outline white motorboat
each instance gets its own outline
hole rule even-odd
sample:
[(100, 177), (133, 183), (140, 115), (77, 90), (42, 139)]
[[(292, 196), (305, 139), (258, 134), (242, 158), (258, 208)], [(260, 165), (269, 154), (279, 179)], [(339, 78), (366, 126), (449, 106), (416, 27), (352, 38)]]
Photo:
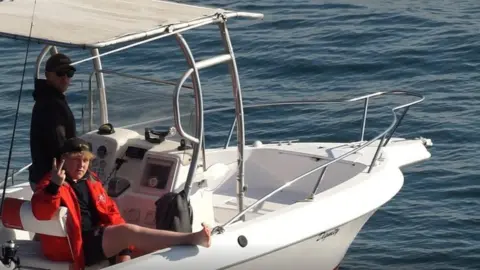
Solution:
[[(404, 182), (402, 167), (426, 160), (431, 156), (426, 147), (432, 143), (424, 138), (405, 139), (392, 136), (409, 109), (424, 99), (420, 94), (403, 91), (378, 92), (344, 100), (302, 100), (244, 106), (236, 61), (226, 22), (238, 18), (263, 19), (262, 14), (219, 9), (152, 0), (125, 0), (121, 1), (91, 0), (62, 1), (58, 0), (0, 1), (0, 36), (45, 44), (36, 61), (35, 78), (40, 77), (42, 62), (47, 54), (56, 52), (63, 47), (89, 51), (92, 56), (74, 63), (93, 62), (96, 86), (90, 85), (89, 131), (81, 136), (92, 144), (96, 157), (91, 168), (103, 179), (109, 194), (117, 203), (127, 222), (155, 228), (155, 201), (168, 192), (185, 190), (193, 208), (193, 227), (196, 231), (204, 221), (214, 227), (211, 248), (180, 246), (157, 251), (113, 266), (103, 263), (88, 269), (268, 269), (337, 269), (356, 236), (372, 215), (398, 193)], [(172, 114), (160, 116), (173, 118), (175, 126), (161, 131), (152, 129), (154, 122), (145, 122), (132, 126), (114, 126), (114, 133), (93, 124), (93, 96), (98, 95), (100, 124), (110, 123), (104, 74), (123, 74), (102, 68), (102, 58), (133, 47), (164, 38), (176, 38), (189, 68), (173, 83), (154, 78), (131, 75), (123, 75), (157, 84), (173, 84)], [(364, 112), (360, 135), (357, 141), (340, 142), (304, 142), (294, 141), (245, 143), (244, 109), (307, 104), (350, 104), (364, 102)], [(66, 209), (61, 208), (51, 221), (38, 221), (32, 213), (30, 201), (32, 193), (28, 182), (6, 186), (11, 179), (5, 179), (4, 198), (10, 198), (9, 207), (3, 207), (0, 241), (4, 243), (2, 257), (3, 267), (13, 269), (70, 269), (71, 263), (49, 261), (42, 254), (39, 242), (31, 240), (34, 233), (47, 234), (66, 237), (65, 224)], [(232, 78), (234, 106), (205, 110), (199, 71), (227, 63)], [(364, 138), (369, 103), (376, 98), (411, 96), (417, 100), (390, 108), (392, 120), (388, 127), (368, 140)], [(202, 60), (195, 59), (183, 33), (213, 24), (218, 25), (225, 52)], [(204, 121), (212, 111), (231, 113), (234, 119), (225, 147), (205, 148)], [(180, 93), (193, 93), (195, 109), (189, 117), (195, 124), (187, 128), (182, 120)], [(228, 145), (235, 130), (236, 146)], [(145, 133), (136, 131), (140, 125), (146, 126)], [(188, 88), (185, 83), (190, 77), (192, 86)], [(27, 171), (28, 164), (15, 177)]]

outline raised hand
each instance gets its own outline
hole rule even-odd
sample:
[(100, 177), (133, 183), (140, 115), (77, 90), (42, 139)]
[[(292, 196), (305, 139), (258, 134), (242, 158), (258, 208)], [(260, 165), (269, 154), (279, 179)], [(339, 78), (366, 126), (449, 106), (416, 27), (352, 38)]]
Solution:
[(58, 168), (57, 165), (56, 158), (54, 158), (53, 161), (52, 169), (51, 174), (51, 181), (56, 184), (60, 186), (62, 185), (65, 180), (66, 176), (65, 174), (65, 170), (63, 170), (63, 166), (65, 161), (63, 158)]

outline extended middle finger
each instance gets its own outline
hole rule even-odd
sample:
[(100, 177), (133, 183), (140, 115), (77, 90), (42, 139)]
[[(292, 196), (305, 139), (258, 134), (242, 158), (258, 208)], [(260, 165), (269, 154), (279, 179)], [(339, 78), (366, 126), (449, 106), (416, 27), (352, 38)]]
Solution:
[(60, 172), (62, 171), (63, 166), (65, 162), (65, 159), (62, 159), (60, 164), (57, 170)]

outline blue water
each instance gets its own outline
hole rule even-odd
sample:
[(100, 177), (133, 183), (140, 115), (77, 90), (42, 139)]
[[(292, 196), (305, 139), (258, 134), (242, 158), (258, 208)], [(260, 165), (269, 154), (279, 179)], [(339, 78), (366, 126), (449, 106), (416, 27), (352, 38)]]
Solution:
[[(265, 19), (259, 22), (231, 20), (229, 24), (240, 71), (245, 102), (249, 104), (261, 101), (277, 101), (289, 99), (345, 98), (378, 91), (401, 89), (418, 92), (426, 96), (426, 101), (411, 109), (396, 135), (412, 138), (421, 136), (433, 139), (432, 159), (404, 169), (405, 185), (399, 194), (372, 217), (355, 240), (340, 269), (480, 269), (480, 219), (478, 154), (480, 150), (478, 125), (480, 100), (478, 68), (480, 64), (480, 41), (478, 34), (480, 4), (473, 0), (443, 1), (424, 0), (370, 1), (366, 0), (322, 1), (236, 1), (222, 0), (218, 1), (189, 1), (193, 3), (215, 4), (226, 8), (265, 13)], [(312, 106), (259, 110), (246, 115), (247, 140), (299, 139), (303, 141), (324, 140), (355, 140), (359, 138), (361, 113), (361, 103), (358, 107), (342, 106)], [(177, 80), (187, 68), (173, 38), (139, 47), (104, 59), (104, 68)], [(20, 82), (26, 43), (1, 39), (0, 44), (0, 139), (0, 168), (5, 169)], [(124, 89), (109, 95), (113, 101), (110, 109), (119, 115), (109, 120), (117, 125), (161, 115), (171, 104), (171, 86), (164, 91), (121, 81), (115, 85)], [(28, 133), (31, 105), (31, 82), (33, 62), (40, 49), (39, 45), (32, 45), (20, 112), (12, 165), (16, 169), (29, 162)], [(202, 71), (206, 108), (233, 104), (225, 67)], [(216, 27), (208, 27), (185, 35), (197, 55), (206, 56), (221, 51)], [(222, 145), (233, 115), (217, 114), (206, 118), (207, 140), (210, 145)], [(374, 102), (367, 125), (369, 138), (389, 125), (392, 116), (380, 106), (389, 103)], [(68, 96), (77, 118), (81, 119), (81, 109), (85, 104), (88, 85), (85, 77), (77, 76)], [(88, 56), (86, 51), (64, 50), (77, 59)], [(91, 67), (91, 62), (79, 66), (80, 71)]]

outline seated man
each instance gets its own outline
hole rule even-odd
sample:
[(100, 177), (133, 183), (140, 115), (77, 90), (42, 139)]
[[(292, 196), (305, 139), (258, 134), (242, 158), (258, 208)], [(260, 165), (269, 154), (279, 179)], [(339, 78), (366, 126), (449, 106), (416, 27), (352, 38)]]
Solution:
[[(73, 138), (66, 141), (61, 150), (61, 161), (59, 165), (54, 158), (52, 171), (45, 176), (38, 184), (32, 199), (32, 211), (38, 220), (50, 220), (60, 206), (67, 206), (69, 213), (67, 223), (68, 239), (45, 235), (40, 235), (44, 255), (51, 260), (62, 261), (74, 261), (77, 269), (92, 265), (107, 259), (117, 258), (117, 262), (130, 259), (130, 253), (134, 247), (144, 252), (150, 252), (176, 245), (200, 245), (209, 248), (211, 240), (210, 228), (202, 224), (204, 228), (198, 232), (190, 233), (182, 233), (152, 229), (126, 223), (119, 212), (116, 204), (106, 193), (101, 183), (94, 174), (88, 170), (90, 162), (94, 156), (89, 148), (88, 143), (79, 138)], [(70, 251), (69, 242), (72, 247)]]

